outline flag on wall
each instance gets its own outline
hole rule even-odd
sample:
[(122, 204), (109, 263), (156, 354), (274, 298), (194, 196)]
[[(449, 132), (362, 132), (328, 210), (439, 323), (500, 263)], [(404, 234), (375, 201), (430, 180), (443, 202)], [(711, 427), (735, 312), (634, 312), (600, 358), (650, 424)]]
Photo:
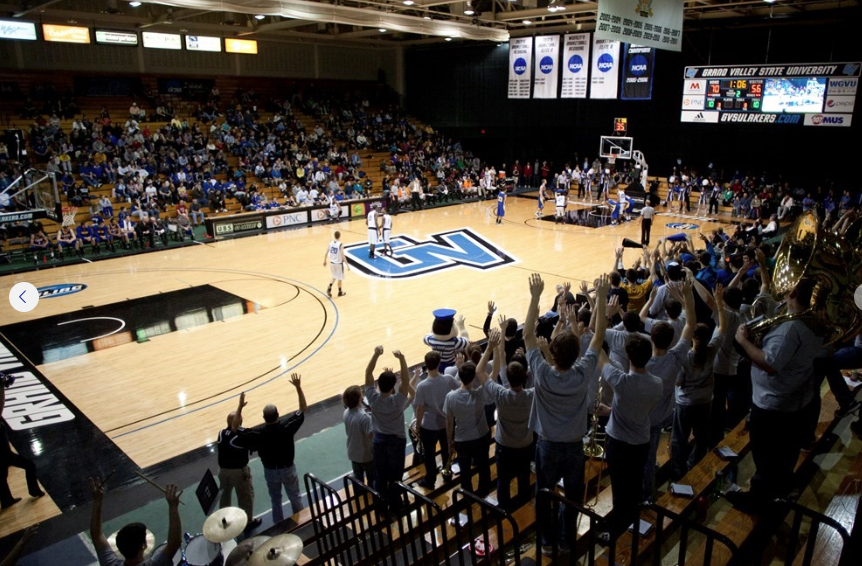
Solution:
[(535, 38), (535, 65), (533, 97), (539, 99), (550, 99), (557, 98), (557, 91), (559, 71), (559, 46), (560, 38), (557, 34), (550, 36), (540, 36)]
[(681, 44), (683, 25), (683, 0), (599, 0), (595, 36), (601, 39), (609, 39), (637, 44), (664, 50), (681, 51)]
[(616, 99), (618, 86), (620, 41), (600, 39), (595, 36), (593, 38), (591, 71), (590, 92), (590, 98), (597, 99)]
[(531, 70), (533, 38), (514, 38), (510, 40), (508, 98), (513, 99), (523, 98), (527, 99), (530, 98), (531, 77)]
[(562, 63), (561, 98), (586, 98), (587, 94), (590, 47), (590, 34), (586, 33), (565, 34)]
[(620, 98), (624, 100), (650, 100), (652, 87), (655, 57), (656, 53), (653, 48), (639, 45), (624, 44), (623, 74)]

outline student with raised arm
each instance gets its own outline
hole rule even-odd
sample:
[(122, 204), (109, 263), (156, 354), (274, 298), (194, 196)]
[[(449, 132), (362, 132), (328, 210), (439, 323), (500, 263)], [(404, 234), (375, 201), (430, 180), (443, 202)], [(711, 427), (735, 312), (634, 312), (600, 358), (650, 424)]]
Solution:
[(425, 366), (427, 370), (427, 377), (416, 386), (416, 394), (414, 404), (414, 412), (416, 420), (419, 425), (419, 433), (424, 449), (423, 459), (425, 468), (425, 477), (416, 484), (429, 490), (434, 488), (437, 476), (436, 449), (439, 441), (443, 458), (447, 458), (450, 453), (446, 428), (446, 416), (444, 412), (444, 404), (448, 393), (458, 388), (459, 384), (455, 378), (439, 372), (439, 367), (441, 359), (439, 352), (430, 351), (424, 356)]
[[(683, 370), (676, 384), (675, 395), (675, 412), (672, 436), (672, 479), (677, 482), (704, 457), (710, 445), (710, 419), (715, 379), (713, 371), (714, 360), (723, 340), (727, 327), (723, 299), (724, 291), (722, 285), (717, 285), (714, 299), (718, 315), (718, 325), (713, 334), (707, 325), (696, 323), (692, 285), (696, 283), (690, 273), (683, 285), (683, 294), (686, 316), (686, 323), (680, 341), (688, 351), (680, 358)], [(694, 433), (694, 447), (689, 451), (687, 439)]]
[(102, 504), (105, 491), (103, 481), (99, 478), (90, 477), (89, 483), (93, 499), (90, 526), (90, 533), (100, 566), (171, 566), (175, 555), (180, 547), (182, 539), (182, 527), (178, 508), (181, 494), (177, 485), (167, 484), (165, 491), (165, 498), (168, 503), (169, 515), (167, 543), (161, 551), (148, 559), (143, 558), (147, 545), (146, 539), (147, 527), (141, 523), (131, 523), (124, 526), (118, 533), (116, 539), (116, 546), (123, 559), (111, 548), (103, 532), (102, 525)]
[[(540, 352), (534, 330), (538, 316), (538, 310), (544, 283), (540, 275), (534, 272), (529, 281), (531, 297), (525, 322), (525, 344), (527, 348), (527, 358), (534, 381), (535, 396), (529, 419), (529, 427), (539, 435), (535, 457), (537, 482), (537, 490), (554, 489), (561, 477), (567, 497), (579, 503), (583, 495), (584, 461), (582, 439), (587, 431), (587, 412), (594, 400), (587, 394), (598, 363), (598, 355), (605, 337), (607, 297), (610, 279), (604, 274), (598, 281), (596, 287), (596, 317), (595, 332), (587, 352), (579, 360), (579, 340), (570, 330), (557, 333), (550, 346), (553, 365), (545, 361)], [(555, 545), (559, 542), (561, 551), (566, 552), (573, 545), (576, 531), (575, 510), (562, 506), (560, 521), (552, 517), (550, 507), (536, 508), (536, 519), (543, 522), (541, 548), (544, 555), (553, 554)]]
[(400, 507), (396, 491), (396, 484), (403, 479), (406, 443), (404, 412), (409, 405), (411, 392), (408, 369), (404, 355), (399, 350), (392, 353), (400, 363), (400, 388), (395, 390), (396, 383), (399, 378), (392, 369), (386, 368), (379, 376), (375, 388), (374, 370), (378, 359), (383, 353), (383, 347), (377, 345), (366, 369), (365, 388), (365, 396), (371, 409), (373, 434), (372, 447), (375, 489), (394, 507)]

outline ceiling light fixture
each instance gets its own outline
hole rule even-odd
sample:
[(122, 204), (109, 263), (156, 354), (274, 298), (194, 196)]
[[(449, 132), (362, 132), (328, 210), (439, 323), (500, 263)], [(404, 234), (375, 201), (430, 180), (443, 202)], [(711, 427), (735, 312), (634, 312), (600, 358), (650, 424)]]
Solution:
[(379, 32), (382, 33), (386, 33), (388, 30), (385, 28), (379, 28)]
[(142, 4), (142, 2), (138, 1), (131, 1), (133, 2), (129, 2), (129, 6), (135, 8), (140, 7)]
[(265, 19), (266, 16), (263, 14), (258, 14), (253, 17), (258, 20), (262, 20)]
[(445, 41), (449, 42), (447, 41), (452, 41), (453, 38), (451, 37), (447, 37), (446, 36)]
[(565, 11), (566, 9), (564, 3), (563, 5), (563, 0), (551, 0), (547, 8), (548, 11), (554, 13), (561, 11)]
[(522, 20), (522, 24), (527, 25), (531, 25), (532, 23), (532, 21), (530, 20), (524, 19), (526, 20)]
[(465, 4), (464, 11), (462, 12), (466, 15), (471, 16), (475, 14), (475, 12), (473, 8), (470, 0), (468, 0)]
[(415, 3), (414, 0), (403, 0), (403, 4), (407, 6), (411, 6)]

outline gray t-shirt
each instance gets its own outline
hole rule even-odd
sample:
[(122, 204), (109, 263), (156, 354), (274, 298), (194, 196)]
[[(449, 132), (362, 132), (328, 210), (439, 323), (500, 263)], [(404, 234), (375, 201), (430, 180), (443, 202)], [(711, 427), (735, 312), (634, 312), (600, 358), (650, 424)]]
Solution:
[(707, 352), (702, 367), (696, 367), (695, 360), (695, 352), (690, 349), (691, 345), (689, 341), (681, 339), (678, 345), (684, 345), (685, 355), (680, 357), (683, 368), (683, 385), (675, 387), (675, 400), (678, 405), (691, 406), (711, 402), (713, 397), (714, 381), (714, 359), (724, 337), (716, 331), (707, 347)]
[(826, 354), (822, 338), (818, 336), (801, 320), (792, 320), (781, 324), (771, 330), (764, 336), (762, 348), (766, 363), (777, 372), (771, 375), (759, 368), (756, 364), (752, 364), (753, 403), (761, 409), (787, 412), (799, 410), (812, 401), (816, 392), (816, 385), (813, 376), (813, 363), (815, 359)]
[[(101, 566), (124, 566), (125, 562), (122, 558), (109, 547), (101, 549), (97, 553), (98, 561)], [(173, 560), (161, 551), (159, 551), (139, 564), (138, 566), (173, 566)]]
[(420, 426), (425, 429), (438, 431), (446, 428), (446, 420), (443, 410), (443, 405), (449, 392), (459, 387), (458, 383), (452, 376), (441, 374), (436, 376), (426, 378), (417, 385), (414, 407), (425, 406), (425, 411)]
[(478, 387), (467, 390), (460, 388), (447, 394), (444, 404), (444, 412), (447, 416), (451, 413), (455, 419), (454, 440), (459, 443), (478, 439), (488, 434), (489, 430), (484, 411), (484, 406), (486, 402), (484, 388)]
[(351, 462), (366, 463), (372, 461), (372, 444), (370, 436), (373, 431), (372, 424), (372, 418), (361, 406), (344, 410), (343, 420), (347, 437), (346, 445), (347, 447), (347, 456)]
[(639, 335), (649, 341), (650, 337), (648, 335), (638, 332), (631, 332), (624, 330), (607, 329), (605, 336), (609, 347), (609, 360), (613, 363), (620, 369), (625, 372), (629, 370), (629, 360), (626, 351), (626, 344), (631, 336)]
[(529, 429), (528, 423), (534, 397), (534, 389), (525, 389), (515, 392), (489, 380), (485, 383), (486, 395), (496, 403), (497, 409), (497, 423), (495, 435), (495, 440), (502, 445), (509, 448), (523, 448), (531, 445), (533, 441), (533, 431)]
[(650, 413), (662, 395), (662, 379), (649, 373), (624, 372), (609, 364), (603, 368), (603, 377), (605, 381), (614, 391), (613, 401), (610, 418), (606, 428), (607, 434), (615, 439), (631, 445), (641, 445), (649, 442), (651, 425), (650, 418)]
[(409, 403), (408, 398), (399, 392), (386, 396), (381, 395), (375, 386), (368, 386), (365, 393), (372, 415), (372, 425), (374, 433), (388, 435), (394, 435), (406, 439), (404, 416), (404, 412)]
[(668, 318), (664, 308), (665, 301), (672, 296), (669, 292), (667, 284), (657, 287), (656, 295), (651, 305), (649, 312), (649, 317), (659, 320), (665, 320)]
[(594, 401), (588, 395), (589, 383), (592, 379), (597, 365), (598, 353), (596, 349), (590, 349), (569, 369), (561, 373), (546, 362), (538, 348), (531, 348), (526, 354), (534, 380), (535, 395), (529, 419), (529, 427), (544, 439), (553, 442), (580, 442), (587, 431), (587, 416), (588, 408)]
[[(736, 375), (737, 371), (737, 366), (740, 358), (739, 354), (734, 346), (734, 338), (739, 325), (747, 322), (747, 318), (740, 312), (725, 308), (724, 312), (725, 316), (727, 330), (721, 343), (715, 358), (714, 367), (715, 373), (726, 375)], [(713, 318), (718, 323), (718, 314), (714, 311)]]
[(663, 391), (662, 396), (651, 412), (650, 417), (651, 426), (660, 426), (671, 416), (674, 406), (674, 392), (676, 382), (683, 370), (682, 359), (690, 345), (687, 341), (678, 344), (661, 356), (653, 356), (647, 364), (646, 369), (661, 380), (663, 385)]
[(675, 319), (658, 320), (658, 319), (649, 318), (645, 321), (644, 326), (646, 332), (650, 333), (654, 325), (660, 322), (664, 322), (668, 324), (673, 328), (674, 332), (669, 348), (673, 347), (678, 343), (686, 323), (685, 315), (681, 315)]

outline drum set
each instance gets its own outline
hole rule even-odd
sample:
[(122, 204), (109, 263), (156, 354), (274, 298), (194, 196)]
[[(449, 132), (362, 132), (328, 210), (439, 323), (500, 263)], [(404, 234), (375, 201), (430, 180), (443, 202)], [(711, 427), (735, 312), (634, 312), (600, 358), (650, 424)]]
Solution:
[[(234, 507), (225, 507), (211, 514), (206, 520), (203, 526), (203, 533), (195, 535), (185, 534), (184, 539), (185, 545), (178, 550), (172, 560), (173, 566), (294, 566), (302, 553), (304, 543), (298, 536), (291, 534), (283, 534), (272, 537), (258, 536), (249, 538), (238, 543), (234, 540), (243, 533), (248, 521), (246, 514), (242, 509)], [(155, 538), (151, 532), (147, 531), (147, 555), (161, 552), (168, 543), (155, 546)], [(107, 539), (116, 552), (115, 540), (117, 532)]]

